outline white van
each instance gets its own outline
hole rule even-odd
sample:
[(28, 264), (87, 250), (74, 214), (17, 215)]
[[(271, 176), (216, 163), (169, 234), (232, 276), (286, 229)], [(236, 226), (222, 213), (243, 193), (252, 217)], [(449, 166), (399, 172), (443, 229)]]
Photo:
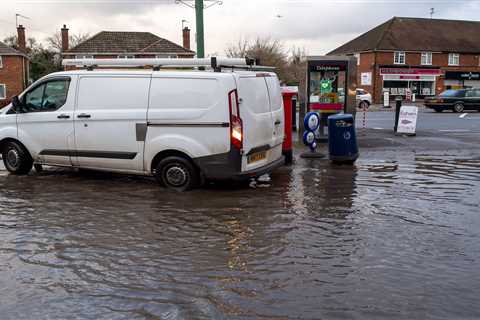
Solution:
[(269, 172), (282, 164), (282, 144), (284, 137), (283, 105), (278, 77), (272, 72), (242, 71), (224, 72), (198, 71), (111, 70), (77, 70), (54, 73), (46, 76), (34, 83), (0, 112), (0, 148), (6, 169), (13, 174), (27, 174), (34, 164), (39, 165), (63, 166), (155, 176), (159, 182), (169, 188), (182, 191), (198, 186), (206, 180), (250, 179)]

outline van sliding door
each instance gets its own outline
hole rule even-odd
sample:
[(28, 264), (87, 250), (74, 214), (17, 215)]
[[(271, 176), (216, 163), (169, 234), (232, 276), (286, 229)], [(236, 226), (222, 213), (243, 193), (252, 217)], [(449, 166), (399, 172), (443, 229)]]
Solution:
[(146, 127), (146, 116), (148, 103), (149, 87), (151, 79), (150, 75), (86, 75), (79, 78), (78, 98), (74, 116), (75, 140), (76, 149), (75, 158), (76, 164), (82, 167), (100, 168), (124, 171), (143, 172), (143, 155)]

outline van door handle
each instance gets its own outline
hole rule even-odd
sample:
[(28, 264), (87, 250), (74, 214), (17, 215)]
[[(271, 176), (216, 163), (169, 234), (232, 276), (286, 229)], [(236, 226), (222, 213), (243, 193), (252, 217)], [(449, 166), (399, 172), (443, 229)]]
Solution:
[(76, 117), (79, 118), (91, 118), (91, 115), (87, 114), (80, 114)]
[(69, 119), (70, 117), (69, 115), (65, 114), (61, 114), (56, 117), (59, 119)]

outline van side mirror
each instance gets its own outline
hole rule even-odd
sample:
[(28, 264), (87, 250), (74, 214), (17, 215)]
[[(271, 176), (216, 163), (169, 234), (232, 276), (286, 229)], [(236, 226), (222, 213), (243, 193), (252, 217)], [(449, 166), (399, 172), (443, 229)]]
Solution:
[(16, 113), (22, 113), (23, 111), (23, 106), (18, 96), (14, 96), (12, 99), (12, 103), (13, 109), (14, 109)]

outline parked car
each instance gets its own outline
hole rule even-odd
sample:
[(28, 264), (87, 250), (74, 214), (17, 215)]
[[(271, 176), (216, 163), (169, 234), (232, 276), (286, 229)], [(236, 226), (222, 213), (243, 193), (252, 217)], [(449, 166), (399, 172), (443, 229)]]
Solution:
[(462, 112), (465, 110), (480, 110), (480, 88), (470, 89), (448, 90), (441, 93), (437, 96), (425, 98), (424, 103), (426, 107), (432, 109), (437, 112), (441, 112), (445, 110), (451, 110), (454, 112)]
[(250, 71), (220, 72), (207, 71), (101, 70), (76, 70), (50, 74), (35, 82), (0, 113), (0, 148), (6, 169), (13, 174), (27, 174), (34, 164), (72, 167), (155, 176), (159, 182), (169, 188), (182, 191), (198, 186), (205, 180), (238, 180), (254, 178), (272, 171), (283, 163), (282, 144), (284, 137), (284, 113), (279, 81), (275, 73)]
[(363, 89), (357, 89), (356, 91), (356, 95), (357, 107), (361, 109), (368, 109), (372, 102), (372, 98), (371, 94), (367, 92)]

